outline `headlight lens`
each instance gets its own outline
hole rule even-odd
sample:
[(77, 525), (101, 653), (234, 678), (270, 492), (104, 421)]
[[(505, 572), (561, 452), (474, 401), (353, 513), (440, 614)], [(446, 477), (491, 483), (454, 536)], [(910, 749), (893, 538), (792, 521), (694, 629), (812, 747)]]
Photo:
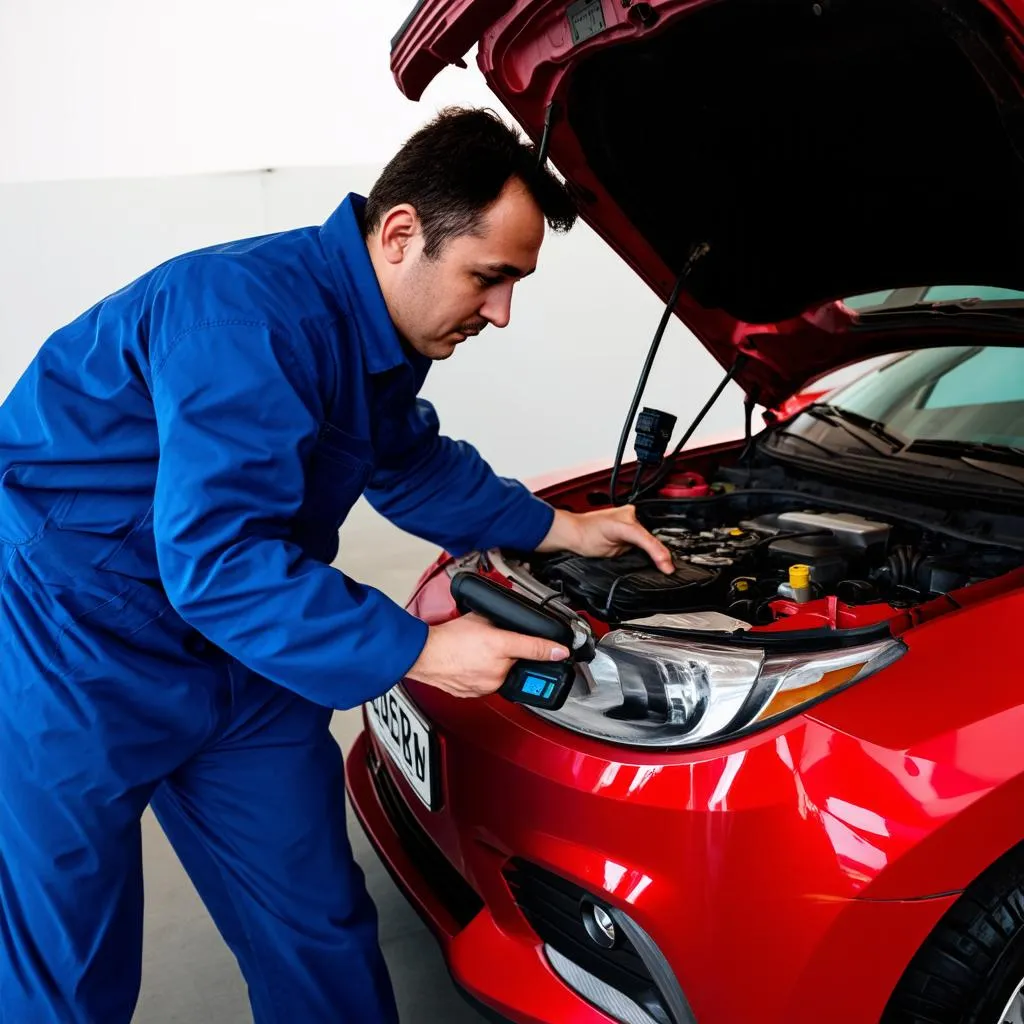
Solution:
[(788, 712), (882, 670), (904, 654), (905, 644), (892, 638), (840, 650), (778, 655), (760, 648), (703, 644), (629, 630), (616, 630), (602, 638), (593, 661), (582, 667), (571, 697), (559, 712), (538, 711), (542, 716), (585, 735), (627, 746), (654, 747), (686, 746), (728, 736), (746, 728), (772, 722)]

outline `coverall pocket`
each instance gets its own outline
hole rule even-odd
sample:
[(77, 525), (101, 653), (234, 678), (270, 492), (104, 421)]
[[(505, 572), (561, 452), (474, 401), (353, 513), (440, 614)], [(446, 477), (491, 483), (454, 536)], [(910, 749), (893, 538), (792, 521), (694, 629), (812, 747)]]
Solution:
[(335, 538), (345, 517), (362, 493), (373, 470), (373, 452), (371, 443), (367, 440), (356, 438), (328, 424), (323, 424), (306, 468), (304, 497), (298, 518), (299, 532), (305, 537), (317, 540)]
[(79, 569), (73, 580), (58, 582), (44, 563), (21, 554), (12, 559), (0, 606), (0, 633), (6, 632), (8, 640), (29, 656), (36, 671), (46, 678), (62, 678), (77, 667), (128, 658), (148, 649), (165, 662), (188, 660), (183, 641), (190, 628), (175, 615), (165, 596), (154, 588), (112, 575)]
[(78, 491), (66, 491), (52, 495), (46, 492), (38, 493), (28, 488), (23, 492), (18, 490), (16, 475), (20, 467), (16, 465), (8, 468), (4, 475), (5, 481), (11, 489), (0, 501), (0, 544), (15, 547), (31, 544), (40, 539), (50, 526), (59, 527), (67, 516), (78, 497)]

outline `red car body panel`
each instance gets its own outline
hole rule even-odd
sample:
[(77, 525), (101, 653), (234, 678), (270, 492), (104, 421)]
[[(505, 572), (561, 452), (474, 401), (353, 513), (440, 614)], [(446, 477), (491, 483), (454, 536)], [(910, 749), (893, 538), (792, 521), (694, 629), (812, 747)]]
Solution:
[[(437, 933), (456, 981), (475, 997), (515, 1022), (598, 1022), (608, 1019), (567, 988), (547, 966), (536, 938), (514, 904), (500, 870), (511, 850), (620, 905), (654, 937), (675, 970), (698, 1021), (714, 1024), (747, 1020), (802, 1022), (877, 1020), (907, 961), (954, 898), (948, 895), (904, 901), (854, 898), (867, 854), (838, 828), (825, 829), (820, 816), (801, 818), (796, 801), (783, 799), (802, 778), (786, 768), (777, 746), (814, 761), (808, 750), (827, 750), (837, 734), (810, 721), (763, 739), (761, 744), (702, 761), (622, 763), (567, 747), (515, 725), (482, 720), (478, 711), (462, 729), (445, 714), (444, 770), (450, 811), (421, 812), (401, 778), (395, 781), (432, 836), (485, 899), (486, 908), (461, 932), (408, 856), (375, 797), (363, 765), (369, 738), (365, 732), (350, 756), (350, 795), (376, 846), (420, 912)], [(843, 1017), (836, 1017), (836, 992), (847, 986), (865, 947), (885, 934), (887, 956), (857, 975), (857, 985), (843, 994)], [(864, 756), (853, 749), (845, 771), (855, 774)], [(729, 983), (742, 971), (742, 984)]]

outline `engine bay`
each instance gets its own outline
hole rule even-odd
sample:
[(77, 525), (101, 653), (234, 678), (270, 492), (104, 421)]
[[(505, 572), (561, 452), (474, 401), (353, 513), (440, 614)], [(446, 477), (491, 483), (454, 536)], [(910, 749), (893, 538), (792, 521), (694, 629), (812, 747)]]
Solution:
[(651, 500), (637, 505), (638, 518), (671, 550), (676, 569), (670, 576), (659, 571), (644, 552), (635, 549), (615, 558), (590, 558), (568, 553), (524, 556), (525, 566), (534, 578), (558, 594), (564, 602), (600, 622), (611, 624), (676, 613), (716, 612), (751, 627), (771, 628), (793, 618), (809, 626), (805, 612), (816, 610), (834, 627), (871, 624), (936, 597), (1024, 566), (1024, 550), (887, 514), (848, 510), (805, 497), (773, 495), (770, 491), (738, 490), (690, 500)]

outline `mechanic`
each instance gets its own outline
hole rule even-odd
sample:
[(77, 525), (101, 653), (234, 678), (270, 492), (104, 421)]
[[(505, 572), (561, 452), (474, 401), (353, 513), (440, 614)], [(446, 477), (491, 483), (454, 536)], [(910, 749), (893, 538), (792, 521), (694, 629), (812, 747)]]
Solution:
[(350, 194), (323, 226), (231, 243), (175, 258), (105, 299), (49, 338), (0, 409), (0, 1019), (7, 1024), (130, 1021), (140, 982), (142, 922), (141, 814), (150, 804), (244, 973), (256, 1022), (392, 1022), (398, 1015), (377, 938), (376, 913), (346, 839), (342, 757), (328, 730), (332, 709), (355, 708), (407, 676), (464, 698), (494, 692), (515, 659), (567, 657), (547, 641), (502, 631), (471, 615), (433, 628), (334, 568), (339, 526), (360, 494), (393, 523), (456, 554), (496, 546), (610, 555), (637, 544), (666, 572), (671, 558), (626, 506), (579, 515), (554, 510), (517, 482), (498, 477), (471, 446), (441, 436), (434, 409), (418, 396), (429, 366), (488, 325), (506, 326), (514, 284), (534, 271), (546, 225), (568, 231), (577, 215), (566, 189), (515, 132), (486, 110), (449, 109), (411, 137), (384, 170), (366, 200)]

